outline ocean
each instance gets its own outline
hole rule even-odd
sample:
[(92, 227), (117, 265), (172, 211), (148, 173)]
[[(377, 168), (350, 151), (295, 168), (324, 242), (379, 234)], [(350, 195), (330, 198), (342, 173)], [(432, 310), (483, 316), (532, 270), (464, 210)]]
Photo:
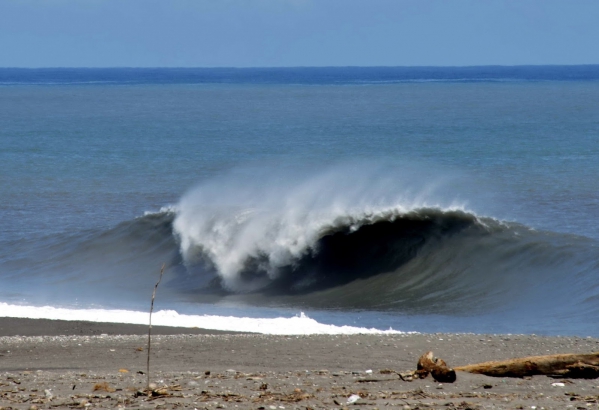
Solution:
[(164, 264), (164, 274), (156, 294), (153, 323), (284, 334), (382, 332), (456, 332), (599, 336), (599, 66), (527, 66), (519, 67), (384, 67), (232, 69), (0, 69), (0, 316), (34, 317), (139, 323), (147, 322), (152, 292)]

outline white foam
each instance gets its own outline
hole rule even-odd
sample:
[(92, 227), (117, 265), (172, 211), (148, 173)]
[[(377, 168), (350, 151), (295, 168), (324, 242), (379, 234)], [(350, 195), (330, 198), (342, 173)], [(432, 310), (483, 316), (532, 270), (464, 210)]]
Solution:
[[(303, 313), (292, 317), (266, 318), (257, 318), (205, 315), (184, 315), (172, 310), (163, 310), (152, 313), (152, 326), (167, 326), (193, 328), (195, 327), (207, 329), (258, 333), (276, 335), (344, 334), (401, 334), (406, 333), (392, 329), (386, 330), (348, 326), (338, 326), (319, 323), (315, 320), (308, 317)], [(121, 323), (147, 325), (149, 320), (149, 312), (143, 312), (124, 310), (90, 309), (70, 309), (47, 306), (42, 307), (13, 305), (0, 302), (1, 317), (82, 321)]]
[(159, 215), (164, 214), (176, 214), (178, 210), (177, 206), (175, 205), (167, 205), (162, 207), (157, 211), (144, 211), (143, 216)]

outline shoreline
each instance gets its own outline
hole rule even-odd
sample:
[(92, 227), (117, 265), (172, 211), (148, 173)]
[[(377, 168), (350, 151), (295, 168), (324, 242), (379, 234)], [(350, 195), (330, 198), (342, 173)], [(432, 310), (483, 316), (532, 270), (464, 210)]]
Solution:
[[(39, 319), (4, 317), (0, 317), (0, 337), (12, 336), (96, 336), (104, 334), (109, 335), (148, 335), (148, 325), (105, 322), (96, 322), (77, 320)], [(176, 327), (152, 325), (152, 335), (201, 334), (234, 334), (239, 332), (215, 330), (198, 328)]]
[[(0, 404), (3, 408), (98, 407), (172, 408), (299, 408), (379, 408), (383, 407), (416, 408), (483, 408), (491, 405), (505, 409), (538, 407), (561, 409), (573, 404), (573, 408), (599, 408), (599, 380), (557, 380), (544, 376), (521, 379), (511, 378), (495, 378), (458, 372), (458, 380), (452, 384), (440, 384), (429, 378), (405, 383), (384, 370), (404, 371), (414, 369), (419, 356), (430, 349), (452, 367), (492, 360), (557, 353), (587, 353), (599, 351), (599, 339), (576, 337), (549, 337), (530, 335), (427, 334), (333, 335), (279, 336), (215, 331), (200, 329), (152, 327), (151, 381), (164, 388), (168, 395), (158, 397), (136, 396), (136, 392), (146, 386), (147, 326), (26, 319), (0, 318), (0, 386)], [(351, 396), (358, 396), (357, 403), (347, 404)], [(59, 337), (60, 331), (71, 332)]]

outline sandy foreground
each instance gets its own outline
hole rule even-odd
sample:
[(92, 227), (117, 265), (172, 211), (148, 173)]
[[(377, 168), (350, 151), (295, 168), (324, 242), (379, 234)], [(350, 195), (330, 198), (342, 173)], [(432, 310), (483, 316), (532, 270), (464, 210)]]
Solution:
[(438, 384), (431, 378), (406, 382), (385, 370), (404, 371), (414, 369), (419, 356), (430, 349), (452, 366), (532, 355), (559, 353), (586, 353), (599, 351), (599, 339), (570, 337), (549, 337), (510, 335), (471, 335), (457, 334), (275, 336), (229, 333), (198, 329), (153, 327), (150, 380), (163, 395), (152, 397), (137, 393), (147, 385), (147, 326), (0, 318), (0, 406), (5, 409), (95, 408), (300, 409), (368, 408), (437, 409), (478, 409), (489, 408), (512, 409), (574, 409), (599, 408), (599, 379), (587, 380), (554, 379), (542, 376), (523, 379), (490, 377), (460, 373), (455, 384)]

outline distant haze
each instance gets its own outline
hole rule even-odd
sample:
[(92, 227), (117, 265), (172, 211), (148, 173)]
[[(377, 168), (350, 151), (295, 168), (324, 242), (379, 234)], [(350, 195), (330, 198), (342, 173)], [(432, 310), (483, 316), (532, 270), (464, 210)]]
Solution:
[(599, 0), (506, 0), (502, 1), (460, 0), (171, 0), (1, 0), (0, 5), (0, 67), (270, 67), (293, 66), (433, 66), (599, 64), (599, 23)]

